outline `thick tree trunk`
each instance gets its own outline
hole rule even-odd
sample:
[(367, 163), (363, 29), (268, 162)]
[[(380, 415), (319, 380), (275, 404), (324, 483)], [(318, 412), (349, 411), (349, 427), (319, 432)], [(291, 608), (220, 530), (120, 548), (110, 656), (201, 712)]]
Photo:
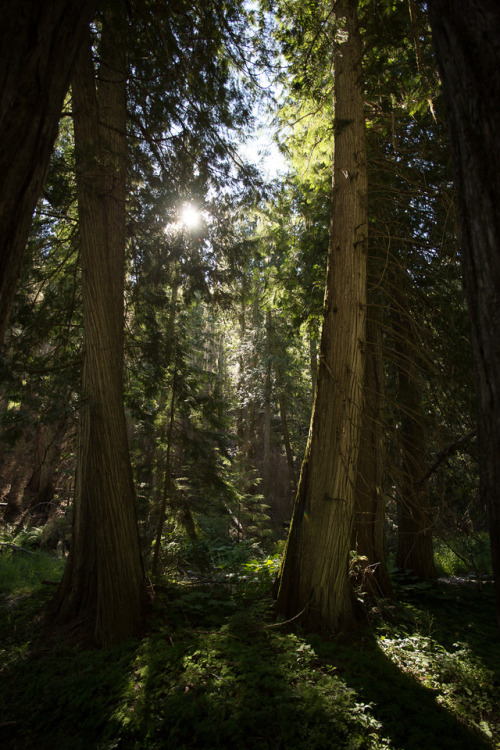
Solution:
[(39, 0), (0, 0), (1, 31), (0, 36), (0, 263), (0, 346), (3, 339), (20, 271), (33, 213), (42, 188), (55, 139), (64, 98), (68, 88), (75, 55), (79, 48), (82, 36), (97, 7), (97, 0), (52, 0), (46, 3)]
[(55, 601), (55, 622), (60, 625), (77, 625), (82, 638), (90, 638), (99, 645), (106, 645), (141, 632), (145, 621), (147, 599), (137, 526), (134, 493), (123, 405), (123, 305), (125, 242), (126, 75), (121, 27), (115, 15), (105, 14), (102, 28), (100, 78), (97, 93), (91, 55), (90, 34), (86, 37), (73, 79), (74, 115), (81, 247), (84, 326), (83, 404), (80, 423), (72, 544), (63, 580)]
[(367, 320), (365, 360), (365, 382), (363, 415), (355, 490), (355, 513), (353, 535), (353, 546), (359, 556), (366, 557), (370, 573), (364, 576), (363, 588), (376, 596), (390, 597), (393, 593), (387, 568), (384, 532), (385, 512), (384, 473), (384, 451), (381, 416), (384, 377), (381, 346), (381, 332), (377, 320)]
[(332, 214), (324, 311), (316, 395), (309, 438), (301, 474), (287, 546), (279, 578), (277, 609), (287, 618), (301, 617), (311, 627), (337, 631), (350, 629), (355, 620), (348, 574), (348, 560), (353, 522), (354, 492), (361, 422), (364, 368), (362, 352), (366, 313), (367, 185), (361, 60), (362, 56), (355, 1), (341, 0), (336, 3), (337, 22), (344, 28), (336, 49), (335, 68), (335, 142)]
[(480, 465), (481, 496), (487, 508), (495, 583), (497, 619), (500, 626), (500, 311), (500, 82), (498, 73), (500, 61), (500, 5), (497, 0), (463, 0), (459, 4), (449, 0), (429, 0), (428, 6), (434, 41), (448, 109), (448, 120), (453, 152), (461, 234), (461, 244), (465, 286), (469, 309), (478, 405), (478, 434)]

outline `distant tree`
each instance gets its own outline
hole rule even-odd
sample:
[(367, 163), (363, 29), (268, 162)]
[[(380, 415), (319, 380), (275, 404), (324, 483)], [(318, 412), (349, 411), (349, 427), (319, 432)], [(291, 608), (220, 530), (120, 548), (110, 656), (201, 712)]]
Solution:
[(408, 302), (404, 289), (404, 278), (395, 282), (392, 301), (393, 317), (394, 358), (397, 373), (398, 407), (401, 417), (395, 441), (400, 455), (399, 477), (398, 530), (395, 564), (401, 569), (410, 570), (422, 579), (431, 579), (436, 577), (434, 562), (432, 538), (434, 515), (430, 506), (429, 487), (425, 476), (427, 465), (426, 421), (423, 414), (418, 355), (418, 347), (415, 332), (415, 321), (407, 316)]
[(0, 173), (2, 177), (0, 189), (0, 346), (3, 340), (27, 241), (33, 213), (42, 188), (56, 136), (64, 98), (68, 89), (73, 65), (83, 34), (97, 7), (97, 0), (53, 0), (47, 3), (36, 0), (0, 1), (2, 24), (0, 35), (0, 89), (2, 93), (0, 109)]
[(366, 564), (361, 567), (364, 569), (363, 578), (360, 582), (363, 588), (373, 595), (387, 597), (393, 594), (386, 563), (385, 528), (386, 486), (386, 449), (384, 439), (384, 425), (382, 419), (382, 407), (385, 394), (384, 389), (384, 365), (382, 351), (382, 335), (380, 323), (373, 309), (369, 305), (366, 332), (365, 359), (364, 397), (362, 424), (355, 487), (355, 503), (352, 548), (360, 558), (366, 558)]
[(469, 310), (478, 406), (478, 428), (481, 495), (487, 508), (495, 582), (497, 618), (500, 626), (500, 461), (500, 335), (500, 211), (500, 84), (498, 74), (500, 62), (500, 6), (497, 0), (465, 0), (459, 4), (449, 0), (428, 0), (428, 8), (438, 62), (442, 77), (453, 151), (464, 278)]

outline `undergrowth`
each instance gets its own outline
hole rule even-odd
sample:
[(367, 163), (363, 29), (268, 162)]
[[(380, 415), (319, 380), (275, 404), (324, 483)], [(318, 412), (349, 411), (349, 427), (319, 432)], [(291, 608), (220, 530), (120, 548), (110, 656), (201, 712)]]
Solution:
[(40, 582), (61, 574), (61, 561), (41, 552), (31, 557), (6, 546), (0, 555), (2, 664), (0, 742), (4, 747), (91, 750), (218, 749), (229, 747), (238, 749), (355, 750), (471, 750), (500, 747), (499, 690), (500, 645), (494, 627), (491, 585), (437, 585), (426, 589), (409, 588), (400, 602), (381, 602), (369, 612), (370, 626), (343, 642), (290, 629), (274, 619), (270, 587), (278, 566), (278, 557), (264, 554), (258, 545), (244, 544), (230, 546), (221, 544), (210, 550), (211, 565), (195, 576), (188, 558), (180, 576), (171, 572), (157, 585), (150, 633), (140, 641), (131, 640), (109, 649), (87, 651), (48, 641), (40, 617), (51, 595), (51, 586)]
[(447, 538), (443, 537), (436, 540), (434, 544), (434, 553), (436, 568), (439, 574), (445, 576), (453, 576), (466, 575), (472, 573), (476, 575), (491, 575), (492, 568), (489, 535), (485, 532)]

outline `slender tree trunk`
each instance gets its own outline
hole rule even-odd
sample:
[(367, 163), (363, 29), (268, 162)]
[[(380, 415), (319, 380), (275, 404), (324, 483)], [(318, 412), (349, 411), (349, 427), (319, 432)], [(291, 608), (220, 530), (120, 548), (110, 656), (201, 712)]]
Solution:
[(318, 367), (317, 343), (310, 330), (309, 333), (309, 340), (310, 362), (311, 382), (312, 394), (312, 398), (314, 402), (316, 388)]
[[(241, 345), (238, 360), (239, 369), (238, 382), (239, 402), (241, 405), (238, 410), (237, 419), (237, 431), (239, 448), (246, 464), (248, 458), (249, 444), (248, 406), (244, 405), (246, 388), (245, 379), (246, 358), (243, 349)], [(246, 280), (242, 280), (239, 321), (239, 332), (241, 344), (246, 345), (247, 322), (246, 321), (246, 295), (247, 287)]]
[(500, 56), (500, 5), (497, 0), (464, 0), (458, 4), (449, 0), (429, 0), (428, 7), (439, 67), (442, 75), (453, 152), (461, 234), (461, 253), (469, 312), (478, 404), (478, 434), (480, 465), (481, 496), (487, 508), (495, 585), (497, 618), (500, 627), (500, 312), (500, 149), (499, 145), (500, 121), (500, 88), (498, 75)]
[(1, 29), (0, 36), (0, 254), (0, 345), (2, 344), (34, 211), (45, 177), (57, 132), (63, 101), (68, 88), (73, 65), (83, 34), (97, 7), (97, 0), (53, 0), (46, 2), (39, 0), (0, 0)]
[(134, 492), (123, 405), (123, 304), (125, 245), (126, 72), (123, 48), (124, 26), (113, 12), (106, 12), (103, 19), (98, 88), (96, 92), (90, 36), (87, 32), (73, 80), (73, 95), (81, 249), (84, 316), (84, 359), (82, 380), (83, 404), (80, 419), (72, 543), (64, 577), (54, 603), (54, 623), (77, 628), (79, 637), (90, 639), (100, 646), (140, 633), (145, 623), (147, 596), (137, 526)]
[(287, 618), (302, 617), (309, 626), (337, 631), (350, 629), (355, 620), (351, 590), (348, 578), (348, 560), (353, 520), (355, 482), (361, 421), (364, 366), (362, 353), (366, 312), (367, 192), (363, 89), (361, 64), (362, 52), (356, 12), (357, 4), (354, 0), (341, 0), (335, 5), (337, 20), (345, 33), (336, 48), (335, 69), (335, 141), (332, 214), (324, 311), (316, 395), (309, 438), (301, 474), (287, 546), (279, 578), (277, 609)]
[(29, 499), (29, 510), (31, 517), (35, 520), (37, 525), (46, 522), (50, 514), (55, 491), (55, 473), (60, 461), (60, 448), (67, 430), (66, 419), (54, 425), (39, 425), (35, 440), (35, 465), (30, 479), (26, 487), (25, 492)]
[(395, 347), (397, 354), (398, 388), (398, 399), (401, 411), (401, 426), (397, 436), (401, 459), (401, 476), (399, 486), (400, 502), (398, 513), (398, 539), (395, 565), (405, 570), (411, 570), (422, 579), (432, 579), (436, 577), (433, 550), (433, 513), (430, 504), (429, 490), (427, 481), (421, 481), (427, 471), (426, 442), (426, 433), (417, 368), (417, 343), (412, 320), (408, 317), (406, 300), (399, 286), (394, 293), (396, 308), (394, 314), (394, 325)]
[(271, 473), (271, 417), (272, 381), (272, 361), (273, 357), (272, 344), (272, 319), (271, 310), (266, 310), (266, 352), (265, 377), (263, 427), (263, 494), (268, 503), (270, 499)]
[(171, 455), (175, 414), (175, 402), (177, 395), (176, 391), (177, 377), (176, 366), (174, 362), (174, 372), (173, 376), (167, 440), (165, 466), (163, 489), (160, 506), (159, 518), (155, 538), (155, 544), (152, 567), (152, 578), (155, 579), (158, 573), (161, 540), (165, 523), (166, 512), (169, 496), (173, 493), (171, 470)]
[(358, 555), (366, 557), (371, 573), (365, 577), (363, 584), (368, 591), (377, 596), (389, 597), (393, 594), (386, 563), (386, 555), (384, 533), (385, 511), (384, 474), (384, 452), (381, 415), (384, 376), (381, 347), (381, 332), (377, 321), (368, 319), (367, 326), (365, 360), (365, 382), (363, 415), (355, 490), (355, 514), (353, 536), (353, 547)]
[(297, 482), (294, 459), (290, 441), (286, 405), (280, 368), (276, 362), (275, 367), (276, 379), (281, 423), (285, 450), (289, 474), (290, 486), (295, 497), (297, 490)]

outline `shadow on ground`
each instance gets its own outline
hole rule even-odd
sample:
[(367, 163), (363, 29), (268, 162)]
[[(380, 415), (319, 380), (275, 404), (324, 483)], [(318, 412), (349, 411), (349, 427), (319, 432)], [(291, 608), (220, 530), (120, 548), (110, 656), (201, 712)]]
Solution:
[[(236, 750), (365, 750), (369, 748), (400, 750), (484, 750), (490, 746), (477, 734), (470, 731), (437, 702), (435, 694), (395, 667), (368, 633), (349, 645), (286, 631), (271, 623), (270, 600), (237, 598), (237, 590), (228, 586), (171, 587), (157, 599), (151, 634), (141, 642), (131, 641), (110, 649), (86, 651), (59, 645), (44, 648), (41, 629), (37, 630), (35, 614), (45, 602), (39, 596), (16, 603), (17, 612), (24, 607), (24, 623), (32, 611), (34, 620), (22, 633), (12, 618), (2, 632), (8, 634), (0, 692), (3, 715), (0, 724), (0, 744), (8, 749), (137, 750), (222, 750), (227, 747)], [(488, 652), (482, 604), (476, 609), (459, 592), (446, 611), (436, 597), (425, 604), (435, 621), (436, 636), (445, 647), (454, 636), (448, 633), (446, 618), (461, 618), (464, 632), (475, 632), (477, 652), (489, 660), (495, 652)]]

